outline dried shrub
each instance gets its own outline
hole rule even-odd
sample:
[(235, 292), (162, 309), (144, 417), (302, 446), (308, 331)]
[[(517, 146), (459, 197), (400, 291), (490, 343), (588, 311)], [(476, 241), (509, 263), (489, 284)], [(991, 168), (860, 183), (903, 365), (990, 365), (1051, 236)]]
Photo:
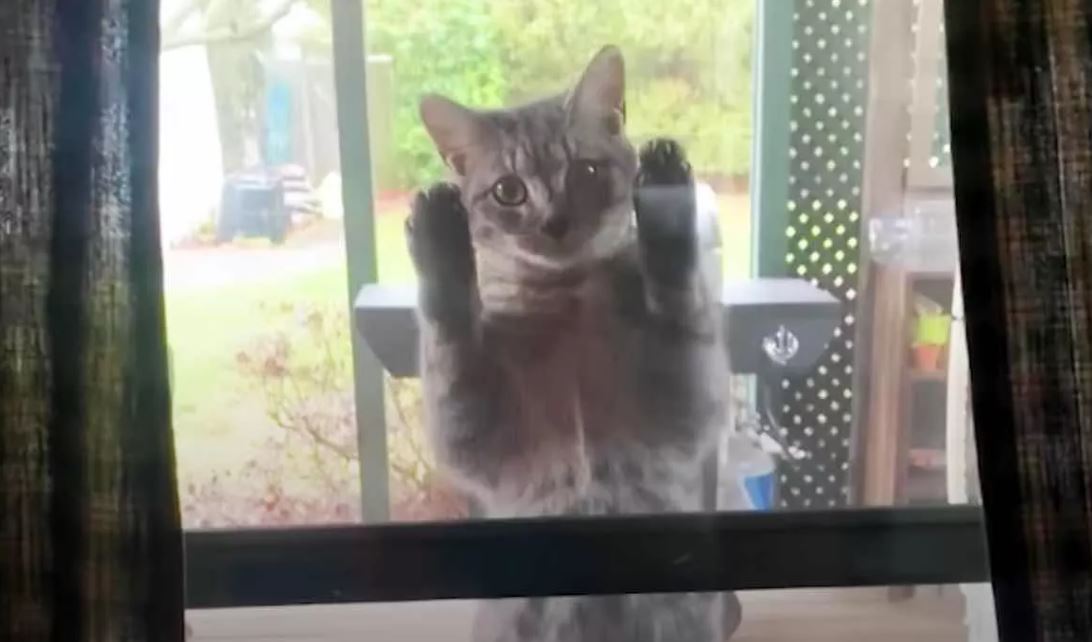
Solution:
[[(203, 479), (183, 483), (184, 520), (192, 527), (213, 527), (348, 522), (360, 520), (359, 465), (353, 385), (352, 359), (347, 311), (288, 304), (274, 307), (276, 327), (261, 334), (236, 354), (235, 362), (248, 386), (260, 396), (271, 430), (257, 450), (234, 470), (222, 470)], [(386, 388), (392, 519), (403, 521), (436, 520), (466, 517), (466, 502), (439, 476), (426, 444), (421, 423), (420, 392), (417, 382), (388, 379)]]

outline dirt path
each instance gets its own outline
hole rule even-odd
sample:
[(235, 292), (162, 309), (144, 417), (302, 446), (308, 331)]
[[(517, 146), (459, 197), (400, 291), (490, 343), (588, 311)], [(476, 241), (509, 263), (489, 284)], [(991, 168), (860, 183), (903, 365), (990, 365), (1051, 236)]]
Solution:
[(281, 278), (345, 262), (344, 245), (339, 241), (326, 241), (314, 245), (293, 248), (289, 247), (273, 248), (226, 246), (221, 247), (167, 250), (164, 255), (165, 291), (172, 294), (192, 290), (265, 281)]
[(170, 248), (164, 250), (165, 291), (172, 294), (192, 290), (273, 280), (345, 262), (345, 249), (340, 230), (341, 221), (329, 221), (293, 233), (283, 246), (274, 246), (261, 239), (239, 240), (225, 245)]

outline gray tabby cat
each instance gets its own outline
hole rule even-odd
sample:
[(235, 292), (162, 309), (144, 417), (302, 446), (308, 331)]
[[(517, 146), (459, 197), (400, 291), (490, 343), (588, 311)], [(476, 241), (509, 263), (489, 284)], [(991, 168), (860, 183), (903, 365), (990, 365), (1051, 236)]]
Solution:
[[(716, 302), (700, 272), (692, 175), (680, 147), (669, 140), (653, 141), (637, 154), (624, 135), (624, 64), (619, 50), (607, 46), (595, 56), (574, 88), (566, 94), (508, 110), (477, 112), (435, 95), (421, 102), (422, 121), (455, 176), (456, 184), (439, 184), (417, 196), (406, 231), (419, 278), (422, 368), (427, 423), (440, 464), (495, 517), (645, 513), (700, 510), (700, 462), (712, 447), (726, 416), (722, 394), (726, 373)], [(723, 640), (718, 595), (680, 594), (501, 600), (484, 603), (474, 631), (477, 642), (710, 642)]]

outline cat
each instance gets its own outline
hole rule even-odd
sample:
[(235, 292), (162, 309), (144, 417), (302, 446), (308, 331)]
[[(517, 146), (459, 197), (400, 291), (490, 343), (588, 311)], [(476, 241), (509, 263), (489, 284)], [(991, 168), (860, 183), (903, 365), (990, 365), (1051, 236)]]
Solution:
[[(624, 134), (624, 61), (619, 49), (609, 45), (594, 56), (571, 91), (512, 109), (477, 111), (432, 94), (421, 99), (422, 122), (454, 177), (417, 194), (406, 223), (409, 248), (419, 279), (420, 353), (426, 424), (440, 466), (493, 517), (633, 514), (700, 510), (700, 463), (714, 446), (727, 415), (724, 401), (727, 367), (721, 336), (719, 303), (700, 272), (693, 176), (681, 146), (667, 138), (650, 141), (637, 152)], [(482, 605), (475, 626), (475, 642), (713, 642), (725, 639), (718, 594), (671, 594), (493, 600)]]

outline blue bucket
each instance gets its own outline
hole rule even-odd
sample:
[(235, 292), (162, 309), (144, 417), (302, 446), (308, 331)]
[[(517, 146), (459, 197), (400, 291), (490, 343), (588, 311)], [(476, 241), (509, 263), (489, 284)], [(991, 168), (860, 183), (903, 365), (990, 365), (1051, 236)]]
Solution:
[(767, 474), (743, 477), (743, 485), (747, 496), (752, 505), (758, 510), (773, 510), (775, 482), (775, 474), (772, 472)]

